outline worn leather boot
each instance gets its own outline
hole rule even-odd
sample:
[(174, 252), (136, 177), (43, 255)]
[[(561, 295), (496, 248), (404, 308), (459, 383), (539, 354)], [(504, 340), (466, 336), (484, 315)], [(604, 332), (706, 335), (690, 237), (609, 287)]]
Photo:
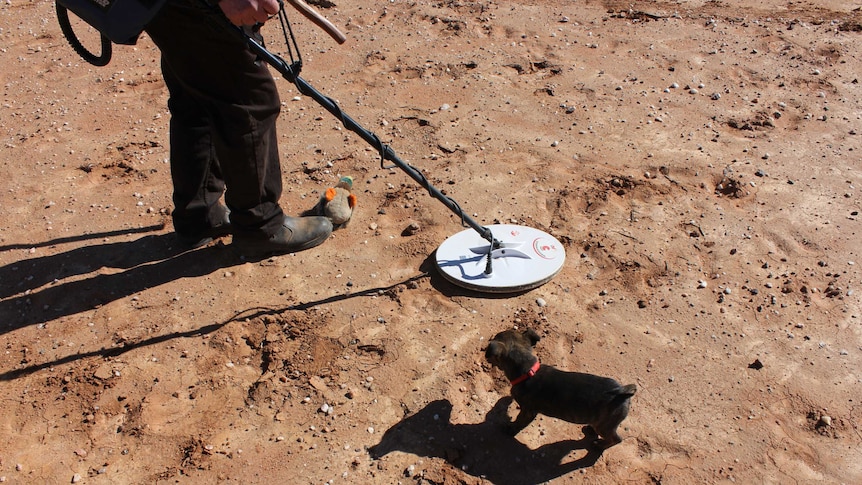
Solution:
[(195, 249), (203, 246), (211, 242), (215, 239), (229, 235), (232, 231), (232, 227), (229, 219), (230, 211), (224, 204), (220, 203), (213, 207), (209, 219), (209, 227), (200, 232), (190, 233), (176, 233), (177, 240), (182, 247), (189, 249)]
[(274, 234), (238, 232), (234, 234), (233, 243), (237, 249), (246, 254), (259, 255), (267, 254), (271, 255), (297, 252), (312, 248), (321, 244), (329, 237), (333, 229), (333, 225), (328, 218), (319, 216), (299, 217), (285, 216), (281, 225)]

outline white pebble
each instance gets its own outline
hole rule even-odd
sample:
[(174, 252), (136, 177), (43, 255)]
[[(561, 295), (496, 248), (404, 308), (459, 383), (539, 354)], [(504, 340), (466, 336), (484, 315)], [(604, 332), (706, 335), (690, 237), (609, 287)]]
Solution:
[(708, 285), (708, 283), (704, 280), (699, 280), (698, 283), (698, 288), (706, 288)]
[(373, 434), (374, 433), (374, 429), (373, 427), (369, 427), (368, 426), (367, 431), (369, 434)]
[(536, 304), (540, 307), (544, 307), (547, 306), (547, 302), (542, 298), (537, 298), (536, 300)]

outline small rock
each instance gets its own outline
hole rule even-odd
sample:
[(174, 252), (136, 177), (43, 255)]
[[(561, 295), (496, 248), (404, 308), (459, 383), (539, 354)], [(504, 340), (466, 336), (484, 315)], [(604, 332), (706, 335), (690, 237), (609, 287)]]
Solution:
[(703, 289), (701, 288), (706, 288), (708, 285), (708, 283), (704, 280), (699, 280), (698, 283), (698, 288)]
[(755, 359), (755, 361), (748, 365), (748, 368), (756, 370), (760, 370), (764, 367), (763, 363), (758, 359)]
[(536, 300), (536, 304), (540, 307), (544, 307), (547, 306), (547, 302), (542, 298), (537, 298)]
[(419, 224), (415, 222), (410, 222), (406, 228), (402, 231), (402, 236), (410, 236), (414, 235), (419, 232), (421, 228)]
[(74, 474), (71, 480), (71, 483), (76, 483), (80, 482), (82, 478), (80, 474)]
[(101, 380), (106, 380), (112, 378), (114, 375), (113, 370), (109, 364), (103, 364), (94, 372), (93, 376)]
[(828, 427), (832, 425), (832, 419), (830, 416), (826, 415), (821, 415), (817, 423), (817, 427)]

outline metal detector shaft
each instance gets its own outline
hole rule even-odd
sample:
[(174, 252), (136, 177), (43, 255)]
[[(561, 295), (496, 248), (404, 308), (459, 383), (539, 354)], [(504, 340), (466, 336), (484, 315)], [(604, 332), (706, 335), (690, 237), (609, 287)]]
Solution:
[(482, 226), (462, 211), (458, 204), (435, 187), (415, 168), (401, 160), (394, 151), (374, 134), (363, 127), (340, 109), (334, 100), (322, 94), (302, 78), (279, 56), (272, 53), (240, 29), (237, 29), (244, 37), (252, 50), (262, 59), (282, 74), (289, 81), (296, 85), (300, 93), (311, 97), (319, 104), (341, 121), (345, 127), (357, 134), (369, 144), (379, 150), (383, 159), (389, 160), (427, 190), (434, 197), (440, 201), (461, 218), (463, 223), (469, 226), (476, 231), (491, 244), (491, 250), (500, 247), (500, 242), (495, 239), (490, 229)]

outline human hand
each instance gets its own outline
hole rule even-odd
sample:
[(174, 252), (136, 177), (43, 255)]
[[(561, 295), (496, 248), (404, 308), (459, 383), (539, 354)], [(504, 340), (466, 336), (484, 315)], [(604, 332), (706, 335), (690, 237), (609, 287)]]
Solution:
[(262, 24), (279, 11), (280, 6), (278, 0), (220, 0), (218, 4), (225, 15), (232, 23), (238, 26), (251, 26), (258, 23)]

